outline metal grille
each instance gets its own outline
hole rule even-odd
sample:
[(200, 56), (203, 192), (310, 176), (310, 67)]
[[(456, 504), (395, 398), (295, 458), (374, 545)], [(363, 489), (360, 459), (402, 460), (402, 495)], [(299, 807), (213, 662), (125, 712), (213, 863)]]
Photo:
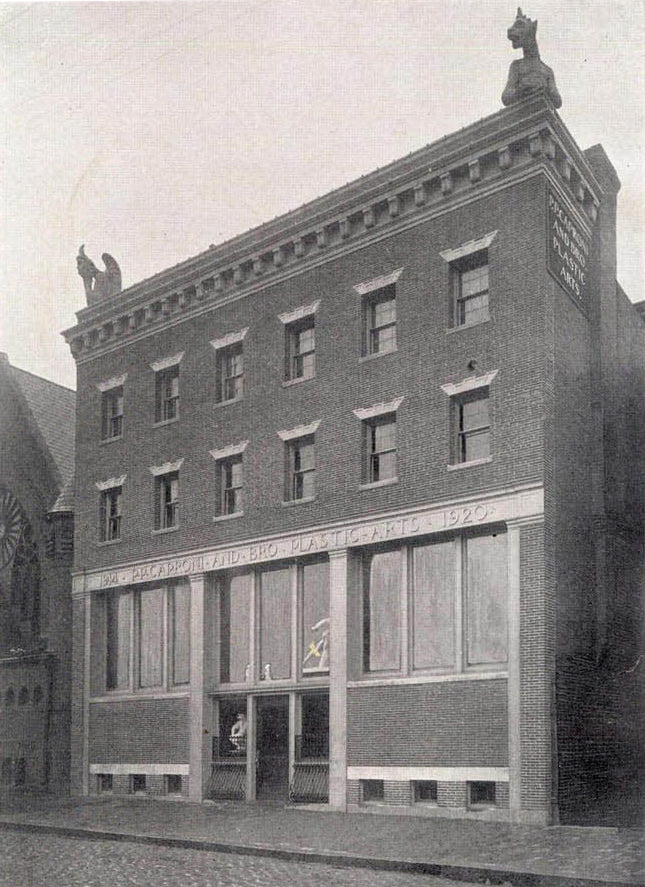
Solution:
[(294, 803), (315, 802), (324, 803), (328, 802), (328, 790), (329, 768), (328, 763), (320, 761), (315, 762), (300, 762), (295, 764), (292, 782), (290, 788), (290, 801)]
[(211, 773), (207, 790), (207, 796), (212, 799), (244, 800), (246, 796), (246, 761), (220, 761), (212, 764)]

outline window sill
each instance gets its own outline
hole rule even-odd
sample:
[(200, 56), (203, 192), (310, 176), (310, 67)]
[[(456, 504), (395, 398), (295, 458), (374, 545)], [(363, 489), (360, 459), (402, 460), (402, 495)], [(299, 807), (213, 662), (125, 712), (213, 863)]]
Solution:
[(281, 505), (285, 507), (297, 506), (298, 505), (310, 503), (316, 501), (316, 496), (312, 496), (299, 499), (287, 500), (282, 501)]
[(234, 519), (239, 518), (244, 516), (244, 510), (236, 512), (230, 514), (218, 515), (213, 517), (212, 520), (214, 522), (223, 522)]
[(359, 363), (369, 362), (369, 361), (386, 356), (390, 354), (395, 354), (398, 350), (398, 346), (387, 351), (381, 351), (364, 355), (359, 358)]
[(398, 476), (395, 477), (359, 485), (359, 490), (368, 490), (378, 488), (395, 484), (399, 482)]
[(474, 322), (461, 324), (445, 329), (446, 334), (452, 334), (462, 330), (468, 329), (483, 325), (491, 322), (492, 318), (489, 316), (488, 318)]
[(284, 380), (281, 384), (283, 388), (289, 387), (309, 381), (316, 379), (315, 373), (314, 375), (306, 377), (300, 377), (292, 379)]
[(490, 463), (492, 462), (492, 456), (484, 458), (461, 463), (450, 464), (446, 467), (448, 471), (454, 471)]
[(120, 537), (117, 539), (99, 541), (96, 543), (98, 547), (106, 547), (115, 545), (121, 543), (122, 539)]
[(238, 397), (223, 401), (219, 401), (214, 404), (214, 408), (221, 408), (241, 401), (244, 399), (243, 395)]
[(162, 420), (158, 422), (153, 423), (153, 428), (157, 428), (162, 427), (173, 424), (179, 421), (179, 415), (170, 419)]
[(162, 528), (152, 530), (152, 535), (162, 535), (170, 533), (175, 532), (179, 529), (177, 525), (172, 527)]
[(106, 445), (123, 439), (123, 433), (112, 437), (102, 438), (99, 443), (100, 446)]

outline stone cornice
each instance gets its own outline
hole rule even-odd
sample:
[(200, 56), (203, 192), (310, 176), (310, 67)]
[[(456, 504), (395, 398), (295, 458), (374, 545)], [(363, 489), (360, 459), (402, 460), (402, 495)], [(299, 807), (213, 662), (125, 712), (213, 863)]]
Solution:
[(500, 187), (520, 170), (527, 171), (540, 165), (553, 170), (564, 191), (570, 193), (581, 221), (591, 228), (603, 193), (587, 161), (547, 99), (538, 95), (501, 111), (277, 219), (197, 256), (126, 290), (111, 299), (78, 312), (78, 326), (64, 333), (77, 360), (82, 361), (235, 299), (251, 294), (269, 282), (273, 283), (369, 243), (375, 237), (385, 236), (461, 203), (468, 192), (476, 198), (493, 185)]

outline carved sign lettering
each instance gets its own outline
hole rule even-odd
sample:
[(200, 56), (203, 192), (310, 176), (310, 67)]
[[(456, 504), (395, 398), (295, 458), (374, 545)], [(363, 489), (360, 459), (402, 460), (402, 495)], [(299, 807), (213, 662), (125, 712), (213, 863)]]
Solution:
[(578, 223), (573, 221), (572, 216), (559, 199), (549, 190), (548, 197), (548, 230), (547, 235), (548, 245), (548, 270), (564, 290), (586, 314), (588, 308), (588, 271), (591, 243), (589, 237), (583, 232)]

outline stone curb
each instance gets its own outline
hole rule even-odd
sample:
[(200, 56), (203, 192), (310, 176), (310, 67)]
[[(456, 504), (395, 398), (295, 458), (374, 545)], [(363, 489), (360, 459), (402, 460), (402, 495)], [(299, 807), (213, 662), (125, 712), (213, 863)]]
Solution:
[(394, 871), (434, 875), (453, 880), (465, 880), (480, 884), (499, 885), (503, 887), (635, 887), (636, 882), (621, 882), (489, 868), (484, 866), (467, 866), (355, 855), (338, 851), (319, 851), (300, 848), (278, 848), (270, 845), (225, 843), (196, 839), (150, 835), (131, 832), (115, 832), (70, 826), (0, 820), (0, 828), (11, 831), (47, 834), (90, 840), (100, 840), (128, 842), (185, 849), (279, 859), (331, 865), (338, 867), (353, 867), (384, 871)]

